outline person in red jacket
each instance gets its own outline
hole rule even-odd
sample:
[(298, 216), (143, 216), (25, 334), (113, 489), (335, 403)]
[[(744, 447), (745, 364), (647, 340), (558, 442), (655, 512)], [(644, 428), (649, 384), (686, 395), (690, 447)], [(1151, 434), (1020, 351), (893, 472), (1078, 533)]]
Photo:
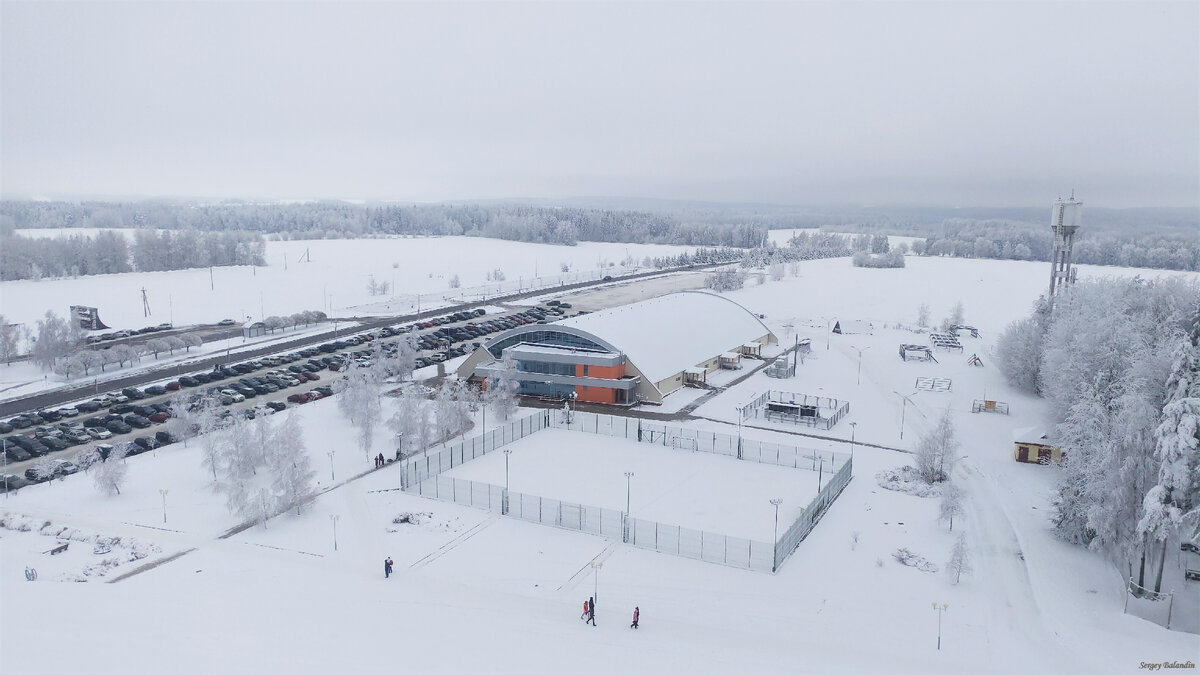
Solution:
[(638, 623), (640, 610), (636, 605), (633, 615), (633, 620), (631, 624), (631, 628), (638, 629), (639, 627)]

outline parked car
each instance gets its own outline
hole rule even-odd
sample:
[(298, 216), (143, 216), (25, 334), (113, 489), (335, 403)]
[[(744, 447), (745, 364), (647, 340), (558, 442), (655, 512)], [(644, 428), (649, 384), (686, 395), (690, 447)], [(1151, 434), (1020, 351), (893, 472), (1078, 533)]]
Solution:
[(288, 396), (287, 398), (287, 402), (295, 404), (304, 404), (308, 402), (309, 398), (307, 394), (301, 393), (296, 393)]
[(216, 324), (219, 326), (232, 326), (237, 323), (232, 319), (223, 319)]
[(75, 408), (81, 413), (90, 413), (98, 411), (101, 407), (96, 401), (90, 401), (76, 404)]
[(124, 421), (127, 424), (132, 427), (140, 429), (149, 428), (152, 424), (149, 419), (140, 415), (133, 414), (125, 416)]
[(172, 392), (181, 390), (181, 383), (178, 381), (172, 381), (163, 386), (166, 390)]
[(123, 421), (116, 420), (107, 423), (106, 428), (114, 434), (126, 434), (132, 432), (132, 427)]
[(74, 444), (81, 444), (91, 442), (91, 436), (86, 431), (80, 430), (78, 431), (74, 431), (64, 434), (63, 439)]
[(19, 446), (12, 444), (6, 446), (5, 451), (9, 461), (12, 462), (17, 462), (28, 461), (34, 457), (25, 449)]
[(50, 451), (55, 452), (63, 450), (71, 446), (70, 444), (60, 438), (52, 437), (41, 439), (41, 443)]
[(154, 436), (156, 441), (161, 445), (159, 446), (170, 444), (175, 442), (174, 438), (168, 431), (157, 431)]
[(112, 437), (112, 433), (107, 428), (101, 427), (91, 427), (86, 429), (86, 431), (90, 438), (98, 440), (104, 440)]
[(242, 394), (232, 389), (224, 389), (220, 392), (222, 396), (229, 397), (233, 403), (237, 403), (245, 401), (245, 396)]
[(147, 437), (140, 437), (133, 439), (134, 444), (138, 445), (145, 451), (153, 450), (158, 447), (158, 443), (153, 438)]
[(4, 490), (12, 492), (31, 484), (31, 482), (21, 477), (14, 474), (0, 474), (0, 490)]
[(134, 410), (134, 406), (127, 403), (122, 403), (111, 406), (108, 410), (112, 413), (122, 415), (128, 414)]
[(278, 412), (283, 410), (287, 407), (285, 403), (278, 401), (271, 401), (264, 404), (268, 407)]
[(167, 421), (171, 416), (166, 412), (158, 411), (146, 416), (150, 421), (156, 423), (163, 423)]

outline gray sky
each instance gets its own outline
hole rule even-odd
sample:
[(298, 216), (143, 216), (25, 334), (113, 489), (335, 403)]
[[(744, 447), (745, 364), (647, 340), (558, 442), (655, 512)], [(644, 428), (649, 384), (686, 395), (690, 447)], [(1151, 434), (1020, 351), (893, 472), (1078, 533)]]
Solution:
[(1107, 206), (1192, 206), (1200, 202), (1200, 3), (1179, 3), (591, 4), (485, 4), (5, 3), (0, 8), (0, 189), (6, 197), (88, 195), (430, 200), (600, 195), (811, 204), (1043, 205), (1073, 187), (1088, 204)]

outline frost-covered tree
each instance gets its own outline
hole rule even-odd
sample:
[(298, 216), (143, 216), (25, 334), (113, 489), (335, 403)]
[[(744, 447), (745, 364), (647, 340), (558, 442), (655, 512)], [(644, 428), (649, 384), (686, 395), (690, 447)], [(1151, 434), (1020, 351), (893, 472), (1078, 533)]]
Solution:
[(520, 383), (518, 377), (515, 360), (505, 357), (498, 361), (499, 369), (499, 374), (488, 379), (486, 389), (484, 393), (485, 403), (503, 420), (507, 420), (512, 413), (517, 409), (517, 394)]
[(1167, 542), (1187, 523), (1186, 536), (1190, 539), (1197, 535), (1200, 510), (1200, 472), (1196, 469), (1200, 463), (1200, 315), (1194, 319), (1190, 335), (1180, 335), (1171, 372), (1166, 383), (1166, 400), (1159, 423), (1154, 431), (1155, 447), (1154, 459), (1158, 469), (1157, 482), (1147, 493), (1143, 502), (1143, 513), (1138, 524), (1138, 532), (1152, 541), (1160, 544), (1159, 561), (1154, 590), (1160, 592)]
[(100, 369), (102, 373), (107, 362), (106, 356), (99, 352), (90, 350), (86, 350), (79, 353), (81, 363), (84, 367), (84, 372), (85, 376), (89, 374), (91, 370)]
[(942, 492), (939, 507), (939, 519), (948, 522), (949, 529), (952, 533), (954, 520), (955, 516), (960, 515), (963, 511), (963, 493), (957, 482), (953, 480), (947, 480), (942, 487)]
[(10, 363), (13, 357), (18, 356), (21, 339), (21, 325), (9, 323), (5, 316), (0, 315), (0, 356), (6, 364)]
[(75, 455), (74, 462), (78, 468), (88, 474), (91, 467), (98, 464), (102, 461), (101, 455), (98, 449), (94, 447), (90, 447), (79, 452)]
[(427, 447), (433, 435), (428, 417), (428, 402), (416, 392), (414, 387), (411, 383), (403, 386), (396, 400), (396, 409), (386, 423), (392, 432), (401, 436), (401, 442), (406, 455), (419, 453)]
[(190, 348), (202, 346), (203, 340), (200, 335), (193, 333), (188, 333), (181, 336), (181, 338), (185, 346), (185, 351), (190, 352)]
[(463, 432), (470, 423), (469, 401), (464, 383), (460, 380), (452, 378), (445, 378), (436, 393), (434, 402), (435, 418), (438, 423), (438, 434), (443, 442)]
[(918, 308), (917, 317), (917, 323), (919, 327), (924, 328), (928, 327), (930, 323), (931, 314), (929, 305), (926, 303), (922, 303)]
[(105, 494), (120, 495), (120, 487), (124, 484), (127, 474), (128, 466), (125, 460), (128, 453), (128, 446), (124, 443), (118, 443), (109, 454), (108, 458), (98, 465), (93, 477), (97, 488)]
[(167, 351), (169, 347), (167, 342), (161, 338), (152, 338), (144, 343), (149, 352), (154, 356), (156, 360), (161, 352)]
[(970, 574), (973, 570), (971, 563), (971, 558), (966, 539), (965, 533), (961, 533), (956, 540), (952, 550), (951, 557), (947, 564), (947, 571), (954, 576), (954, 583), (958, 584), (963, 574)]
[(68, 341), (70, 330), (67, 322), (52, 311), (47, 311), (43, 318), (37, 322), (37, 333), (32, 352), (33, 361), (44, 370), (52, 370), (55, 362), (69, 352), (71, 345)]
[(785, 266), (781, 263), (775, 263), (770, 265), (769, 270), (769, 276), (772, 281), (779, 281), (783, 279), (785, 274)]
[(736, 290), (740, 289), (744, 286), (746, 275), (743, 271), (732, 267), (728, 267), (714, 271), (705, 277), (705, 286), (710, 289), (717, 292), (722, 292)]
[(996, 349), (996, 359), (999, 368), (1010, 384), (1030, 393), (1039, 393), (1044, 337), (1047, 323), (1048, 305), (1040, 300), (1032, 315), (1013, 322), (1002, 332), (998, 339)]
[(303, 432), (296, 413), (289, 413), (274, 431), (271, 446), (272, 450), (266, 457), (267, 464), (273, 479), (272, 485), (281, 508), (295, 507), (297, 515), (300, 514), (303, 503), (316, 493), (315, 482), (316, 473), (311, 466), (311, 459), (305, 448)]
[(381, 420), (382, 412), (380, 399), (382, 386), (379, 372), (374, 369), (351, 365), (341, 380), (338, 402), (339, 409), (357, 428), (359, 445), (369, 457), (373, 446), (374, 433)]
[(456, 289), (461, 287), (461, 282), (458, 274), (454, 274), (449, 281), (449, 288)]
[(927, 483), (932, 484), (948, 480), (957, 458), (958, 441), (950, 409), (946, 407), (934, 428), (930, 430), (919, 439), (914, 450), (914, 455), (918, 476)]
[(69, 380), (74, 377), (85, 374), (86, 368), (84, 362), (79, 354), (71, 354), (58, 361), (54, 368), (55, 373)]
[(52, 478), (57, 466), (57, 461), (53, 458), (48, 456), (44, 456), (37, 461), (32, 468), (36, 476), (40, 479), (44, 480)]
[(168, 350), (172, 354), (177, 349), (184, 349), (187, 345), (179, 336), (169, 336), (163, 339), (166, 341)]
[(415, 361), (418, 355), (418, 350), (415, 337), (412, 333), (408, 333), (396, 342), (396, 356), (394, 360), (397, 376), (402, 381), (406, 379), (411, 379), (413, 371), (415, 367)]
[(948, 330), (952, 327), (958, 325), (963, 325), (965, 320), (965, 312), (963, 303), (960, 299), (953, 307), (949, 315), (943, 321), (942, 326), (943, 330)]

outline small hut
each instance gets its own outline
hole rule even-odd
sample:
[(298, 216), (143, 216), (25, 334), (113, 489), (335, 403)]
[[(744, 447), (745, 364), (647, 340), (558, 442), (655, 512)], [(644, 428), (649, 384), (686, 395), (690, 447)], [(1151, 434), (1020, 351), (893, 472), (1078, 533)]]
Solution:
[(1064, 454), (1059, 448), (1050, 445), (1047, 434), (1042, 429), (1034, 427), (1015, 430), (1013, 435), (1014, 447), (1014, 459), (1019, 462), (1036, 463), (1045, 465), (1050, 463), (1061, 464)]

